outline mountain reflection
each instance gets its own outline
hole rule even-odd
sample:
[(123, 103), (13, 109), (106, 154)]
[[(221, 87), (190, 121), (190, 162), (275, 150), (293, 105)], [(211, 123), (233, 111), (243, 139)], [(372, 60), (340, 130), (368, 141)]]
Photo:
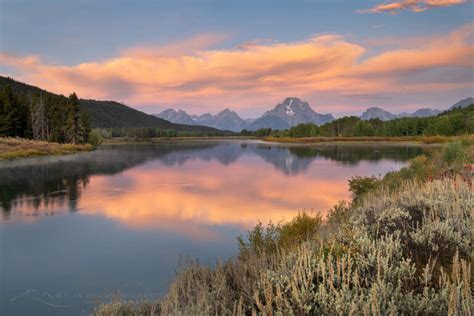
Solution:
[[(339, 199), (347, 198), (347, 178), (355, 174), (367, 175), (381, 173), (397, 168), (405, 161), (421, 153), (421, 147), (384, 146), (380, 147), (343, 145), (305, 146), (286, 146), (256, 142), (227, 141), (215, 142), (167, 143), (152, 145), (133, 145), (105, 146), (96, 151), (69, 156), (35, 159), (4, 163), (0, 163), (0, 206), (4, 220), (16, 215), (20, 217), (80, 211), (81, 214), (91, 214), (109, 217), (133, 227), (158, 227), (191, 234), (193, 229), (205, 235), (202, 225), (225, 224), (252, 225), (258, 219), (263, 221), (287, 219), (302, 209), (325, 210)], [(183, 222), (193, 222), (183, 226)]]

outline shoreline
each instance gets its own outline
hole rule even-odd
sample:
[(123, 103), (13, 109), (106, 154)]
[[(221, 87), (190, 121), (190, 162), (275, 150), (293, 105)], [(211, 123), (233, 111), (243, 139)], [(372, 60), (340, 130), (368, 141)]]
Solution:
[(474, 135), (467, 135), (465, 136), (442, 137), (438, 136), (422, 137), (414, 137), (410, 136), (404, 137), (314, 137), (294, 138), (284, 137), (286, 138), (272, 137), (238, 136), (220, 136), (198, 137), (180, 137), (160, 138), (138, 139), (115, 138), (103, 140), (102, 145), (149, 144), (177, 143), (194, 142), (218, 141), (241, 140), (260, 141), (263, 143), (271, 143), (275, 144), (300, 146), (311, 145), (373, 145), (388, 146), (392, 145), (417, 146), (440, 146), (445, 143), (467, 139), (474, 144)]
[(41, 157), (49, 156), (68, 155), (80, 152), (91, 151), (96, 148), (89, 144), (63, 144), (51, 142), (30, 140), (21, 138), (6, 137), (4, 138), (0, 138), (0, 162), (5, 161), (10, 161), (22, 159)]
[[(474, 135), (447, 137), (435, 136), (423, 137), (425, 136), (410, 137), (315, 137), (293, 138), (242, 136), (222, 136), (188, 137), (155, 138), (143, 139), (133, 139), (121, 138), (103, 139), (102, 145), (158, 144), (196, 142), (244, 140), (255, 141), (260, 141), (263, 143), (298, 146), (317, 145), (321, 146), (330, 145), (393, 146), (393, 145), (416, 146), (432, 146), (436, 147), (448, 142), (464, 140), (474, 143)], [(64, 144), (19, 138), (7, 137), (0, 137), (0, 161), (9, 161), (30, 158), (49, 156), (68, 155), (80, 152), (91, 151), (97, 148), (89, 144)]]

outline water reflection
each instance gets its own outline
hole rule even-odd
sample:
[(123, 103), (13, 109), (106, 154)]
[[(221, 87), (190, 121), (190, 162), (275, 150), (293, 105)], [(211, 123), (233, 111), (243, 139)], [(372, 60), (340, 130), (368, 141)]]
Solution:
[(255, 142), (233, 142), (220, 142), (167, 143), (155, 145), (126, 145), (105, 147), (93, 152), (57, 158), (50, 157), (2, 164), (0, 168), (0, 203), (4, 221), (15, 215), (23, 220), (29, 220), (33, 217), (81, 210), (81, 214), (97, 214), (112, 218), (132, 227), (150, 227), (175, 230), (203, 238), (211, 236), (200, 225), (229, 224), (247, 226), (252, 225), (258, 219), (263, 221), (288, 219), (301, 209), (324, 211), (338, 200), (347, 197), (346, 179), (353, 174), (365, 175), (382, 173), (401, 166), (402, 162), (421, 153), (422, 148), (411, 146), (384, 146), (380, 147), (353, 145), (287, 146)]

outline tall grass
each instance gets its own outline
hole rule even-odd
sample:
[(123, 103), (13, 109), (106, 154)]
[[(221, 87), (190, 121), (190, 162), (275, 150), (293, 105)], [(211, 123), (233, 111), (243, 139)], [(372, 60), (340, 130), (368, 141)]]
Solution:
[(0, 160), (7, 160), (52, 155), (60, 155), (71, 154), (80, 151), (88, 151), (93, 149), (93, 146), (89, 144), (62, 144), (51, 142), (33, 140), (20, 138), (8, 137), (0, 137)]
[[(472, 225), (474, 201), (471, 185), (463, 176), (463, 167), (472, 160), (469, 147), (447, 147), (437, 155), (426, 159), (424, 166), (428, 169), (444, 165), (444, 170), (437, 170), (435, 178), (415, 161), (395, 178), (395, 173), (379, 180), (370, 190), (358, 194), (353, 202), (341, 202), (330, 211), (327, 219), (302, 213), (289, 223), (264, 226), (260, 224), (239, 240), (240, 252), (235, 258), (219, 263), (213, 268), (191, 262), (180, 269), (165, 296), (152, 302), (114, 302), (97, 306), (94, 315), (283, 315), (382, 315), (410, 314), (449, 315), (470, 315), (473, 307), (471, 292)], [(448, 174), (445, 170), (458, 170)]]

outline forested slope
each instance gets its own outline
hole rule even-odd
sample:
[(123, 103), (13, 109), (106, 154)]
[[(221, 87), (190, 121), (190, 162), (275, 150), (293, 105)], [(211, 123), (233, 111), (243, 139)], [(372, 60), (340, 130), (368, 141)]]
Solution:
[[(219, 130), (213, 128), (201, 126), (191, 126), (178, 124), (174, 124), (170, 122), (145, 113), (132, 108), (120, 103), (113, 101), (102, 101), (86, 99), (80, 99), (79, 104), (81, 109), (88, 113), (90, 121), (91, 128), (154, 128), (167, 130), (188, 131), (192, 132), (196, 131), (203, 132), (219, 132)], [(28, 103), (32, 96), (43, 96), (43, 100), (56, 99), (61, 98), (58, 95), (34, 86), (19, 82), (11, 78), (0, 76), (0, 91), (8, 85), (15, 96), (19, 96), (23, 103)], [(25, 107), (31, 106), (28, 104), (21, 104)]]

